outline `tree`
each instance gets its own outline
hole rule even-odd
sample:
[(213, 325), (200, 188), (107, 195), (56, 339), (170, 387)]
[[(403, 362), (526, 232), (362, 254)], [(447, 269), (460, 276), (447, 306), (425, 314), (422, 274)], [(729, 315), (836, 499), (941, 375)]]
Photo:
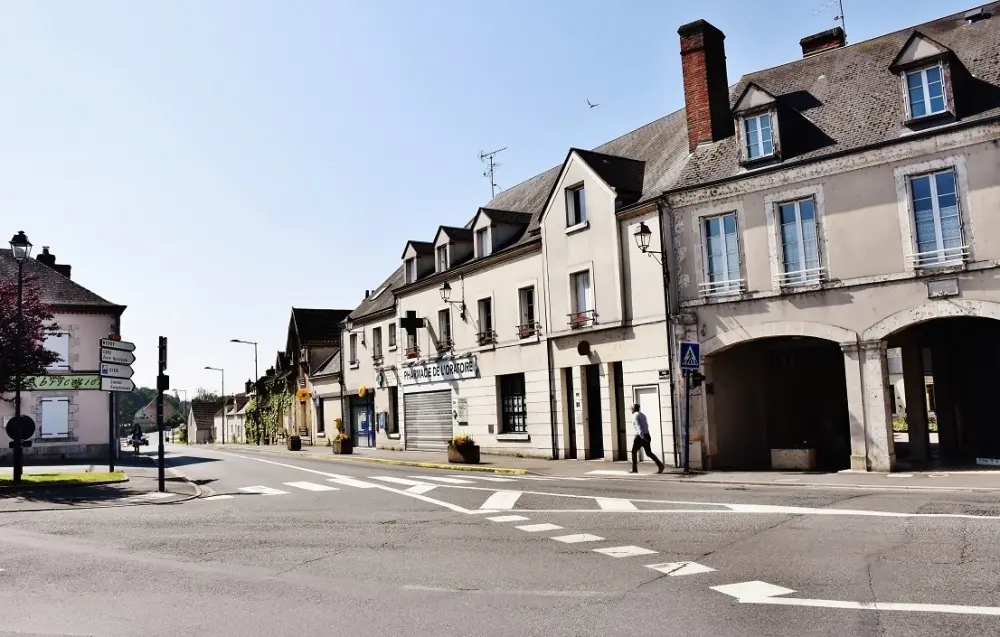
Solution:
[(46, 334), (57, 329), (51, 309), (42, 302), (34, 285), (34, 278), (26, 275), (23, 282), (22, 313), (19, 325), (17, 303), (18, 285), (16, 280), (0, 280), (0, 393), (8, 397), (4, 400), (11, 401), (16, 388), (16, 365), (20, 370), (22, 379), (21, 390), (29, 390), (24, 377), (44, 374), (46, 369), (60, 359), (58, 354), (45, 348)]

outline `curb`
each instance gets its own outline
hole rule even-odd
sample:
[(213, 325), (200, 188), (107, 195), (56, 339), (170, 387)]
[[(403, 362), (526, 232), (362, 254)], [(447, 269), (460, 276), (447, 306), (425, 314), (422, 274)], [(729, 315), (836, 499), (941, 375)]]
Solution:
[(88, 487), (115, 484), (130, 482), (127, 473), (124, 478), (116, 480), (109, 480), (76, 484), (54, 483), (42, 483), (0, 486), (0, 494), (16, 494), (22, 491), (32, 491), (40, 489), (47, 489), (84, 488)]
[[(165, 467), (165, 472), (181, 479), (194, 488), (195, 493), (176, 500), (165, 502), (155, 501), (149, 503), (151, 504), (168, 505), (186, 502), (200, 497), (203, 493), (201, 486), (194, 482), (189, 476), (175, 468), (169, 467)], [(149, 460), (154, 466), (154, 468), (158, 468), (157, 462), (150, 456), (142, 456)]]
[(331, 462), (365, 463), (415, 467), (420, 468), (454, 471), (476, 472), (506, 475), (526, 475), (532, 472), (525, 469), (476, 465), (464, 465), (444, 463), (438, 463), (357, 456), (334, 455), (336, 454), (322, 455), (305, 452), (300, 457), (276, 451), (265, 449), (236, 449), (215, 445), (211, 445), (214, 449), (222, 451), (245, 451), (290, 458), (299, 457)]

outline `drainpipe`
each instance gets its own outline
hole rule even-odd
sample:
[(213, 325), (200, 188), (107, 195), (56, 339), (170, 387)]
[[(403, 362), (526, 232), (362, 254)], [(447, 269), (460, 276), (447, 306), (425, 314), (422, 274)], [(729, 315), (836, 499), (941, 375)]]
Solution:
[[(683, 436), (678, 436), (677, 426), (679, 422), (674, 364), (675, 356), (675, 339), (673, 318), (674, 316), (671, 305), (670, 279), (666, 239), (673, 234), (665, 232), (667, 216), (665, 210), (666, 206), (662, 199), (657, 204), (657, 208), (661, 245), (661, 265), (663, 281), (663, 290), (665, 314), (665, 324), (669, 363), (669, 380), (672, 427), (675, 442), (674, 447), (674, 465), (678, 465), (678, 439)], [(684, 450), (685, 456), (688, 450)]]
[(547, 365), (549, 388), (550, 420), (552, 447), (552, 460), (559, 460), (558, 431), (558, 427), (556, 401), (556, 382), (554, 374), (554, 358), (551, 339), (546, 334)]

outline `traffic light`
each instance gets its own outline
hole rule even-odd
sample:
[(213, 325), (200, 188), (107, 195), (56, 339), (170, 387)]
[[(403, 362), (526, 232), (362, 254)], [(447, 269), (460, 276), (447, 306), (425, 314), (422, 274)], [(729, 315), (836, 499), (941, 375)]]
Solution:
[(167, 368), (167, 337), (160, 335), (158, 348), (159, 352), (159, 373), (162, 374)]

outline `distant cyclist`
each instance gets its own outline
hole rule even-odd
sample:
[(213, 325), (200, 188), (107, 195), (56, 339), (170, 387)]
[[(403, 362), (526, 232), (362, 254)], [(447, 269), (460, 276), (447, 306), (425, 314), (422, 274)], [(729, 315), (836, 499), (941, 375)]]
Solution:
[(142, 435), (142, 431), (140, 425), (137, 423), (133, 425), (131, 436), (131, 439), (135, 454), (138, 455), (141, 443)]

